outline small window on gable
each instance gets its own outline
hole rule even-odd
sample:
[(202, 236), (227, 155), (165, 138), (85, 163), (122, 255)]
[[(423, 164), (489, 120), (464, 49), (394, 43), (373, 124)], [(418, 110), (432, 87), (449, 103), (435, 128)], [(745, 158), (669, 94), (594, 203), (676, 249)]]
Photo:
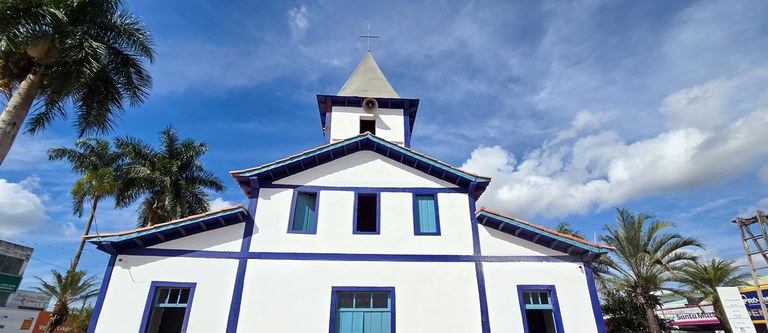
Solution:
[(361, 118), (360, 121), (360, 133), (370, 132), (370, 133), (375, 135), (376, 133), (376, 123), (375, 119), (365, 119)]
[(151, 306), (143, 333), (179, 333), (185, 330), (187, 316), (192, 299), (192, 288), (188, 287), (167, 287), (159, 286), (154, 288)]
[(313, 233), (316, 231), (317, 215), (317, 192), (297, 192), (292, 213), (292, 218), (289, 232), (298, 233)]
[(420, 235), (439, 235), (440, 233), (438, 213), (437, 208), (436, 195), (414, 195), (414, 210), (415, 234)]
[(357, 194), (356, 203), (356, 212), (354, 230), (355, 233), (362, 233), (377, 234), (379, 233), (378, 216), (378, 198), (376, 194)]

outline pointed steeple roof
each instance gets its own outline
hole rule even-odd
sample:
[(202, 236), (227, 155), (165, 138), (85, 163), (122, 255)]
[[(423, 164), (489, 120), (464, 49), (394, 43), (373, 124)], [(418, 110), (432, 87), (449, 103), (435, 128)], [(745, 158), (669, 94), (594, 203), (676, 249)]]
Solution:
[(387, 80), (372, 56), (370, 52), (367, 52), (352, 74), (348, 79), (337, 95), (342, 96), (376, 97), (383, 98), (399, 98), (399, 97)]

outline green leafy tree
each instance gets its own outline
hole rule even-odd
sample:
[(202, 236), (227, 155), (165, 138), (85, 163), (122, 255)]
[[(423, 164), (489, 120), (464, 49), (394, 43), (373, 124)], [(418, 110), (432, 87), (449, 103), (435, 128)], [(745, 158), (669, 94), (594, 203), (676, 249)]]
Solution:
[(52, 281), (46, 281), (40, 277), (36, 277), (41, 286), (34, 289), (53, 298), (55, 302), (51, 317), (46, 327), (46, 333), (51, 333), (67, 321), (70, 312), (69, 308), (74, 303), (85, 300), (94, 296), (98, 293), (98, 288), (96, 288), (96, 276), (87, 277), (87, 272), (83, 270), (79, 271), (67, 271), (64, 275), (55, 270), (52, 270)]
[(615, 251), (598, 259), (606, 270), (601, 276), (605, 283), (613, 288), (622, 289), (632, 294), (636, 301), (644, 310), (650, 333), (662, 333), (662, 325), (656, 316), (654, 310), (658, 303), (658, 299), (652, 292), (664, 289), (664, 284), (683, 268), (686, 263), (693, 262), (696, 258), (693, 254), (685, 249), (692, 247), (703, 247), (696, 238), (683, 236), (675, 232), (666, 232), (674, 226), (671, 222), (661, 221), (646, 213), (637, 214), (625, 209), (617, 209), (616, 225), (603, 227), (607, 234), (600, 237), (601, 241), (610, 246), (615, 247)]
[[(123, 160), (122, 156), (112, 149), (109, 141), (96, 138), (90, 138), (82, 140), (78, 140), (75, 144), (75, 148), (60, 147), (48, 150), (49, 160), (67, 160), (71, 166), (72, 171), (83, 175), (74, 183), (71, 193), (73, 200), (72, 207), (74, 216), (82, 217), (85, 203), (89, 202), (90, 212), (83, 235), (88, 235), (95, 217), (97, 206), (102, 199), (115, 196), (119, 179), (119, 170)], [(76, 270), (85, 242), (85, 238), (81, 238), (77, 251), (70, 267), (71, 272)]]
[(650, 333), (648, 328), (644, 310), (635, 300), (632, 294), (625, 290), (607, 289), (603, 293), (601, 308), (604, 316), (608, 317), (606, 327), (609, 332), (616, 333)]
[(676, 272), (675, 280), (683, 285), (691, 292), (703, 295), (704, 299), (711, 301), (715, 311), (715, 315), (724, 327), (727, 333), (732, 332), (723, 307), (716, 289), (718, 287), (737, 287), (745, 284), (749, 274), (740, 271), (741, 266), (736, 265), (735, 261), (718, 259), (715, 258), (705, 262), (691, 262), (687, 263)]
[(207, 150), (207, 145), (203, 142), (198, 142), (192, 139), (181, 140), (173, 127), (169, 126), (160, 133), (160, 149), (156, 149), (139, 139), (128, 137), (115, 139), (115, 144), (119, 150), (127, 159), (124, 176), (118, 189), (117, 204), (123, 207), (141, 199), (139, 210), (139, 226), (148, 226), (167, 221), (206, 212), (210, 209), (206, 189), (221, 192), (226, 189), (221, 180), (210, 171), (206, 170), (199, 160)]
[(144, 61), (153, 62), (155, 56), (149, 31), (136, 17), (125, 9), (122, 0), (2, 0), (0, 4), (0, 89), (9, 99), (0, 117), (0, 165), (4, 161), (33, 104), (37, 101), (37, 109), (27, 122), (26, 133), (35, 135), (57, 119), (67, 118), (67, 106), (73, 108), (75, 119), (74, 124), (79, 137), (92, 133), (106, 133), (112, 130), (118, 117), (125, 111), (125, 103), (135, 106), (142, 104), (148, 94), (152, 81), (150, 75), (143, 66)]
[(93, 313), (93, 307), (89, 306), (85, 306), (81, 308), (76, 310), (71, 310), (70, 321), (69, 321), (72, 325), (75, 332), (80, 333), (86, 333), (90, 322), (90, 319)]

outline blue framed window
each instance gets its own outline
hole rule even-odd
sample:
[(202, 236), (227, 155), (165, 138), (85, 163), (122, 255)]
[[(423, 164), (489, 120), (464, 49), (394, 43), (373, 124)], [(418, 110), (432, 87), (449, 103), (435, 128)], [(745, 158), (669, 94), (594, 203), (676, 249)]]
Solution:
[(437, 198), (437, 194), (414, 194), (414, 203), (413, 210), (415, 234), (418, 235), (440, 235), (439, 215), (438, 211)]
[(564, 333), (555, 287), (551, 285), (518, 285), (518, 292), (525, 333)]
[(163, 282), (153, 281), (150, 286), (150, 290), (145, 307), (142, 320), (140, 333), (181, 333), (186, 331), (188, 321), (196, 283)]
[(390, 333), (395, 332), (395, 292), (394, 287), (333, 287), (332, 291), (330, 333)]
[(318, 200), (318, 192), (302, 192), (296, 191), (294, 194), (288, 233), (316, 233), (317, 224)]
[(380, 206), (378, 193), (356, 193), (354, 212), (353, 234), (380, 234), (379, 211)]

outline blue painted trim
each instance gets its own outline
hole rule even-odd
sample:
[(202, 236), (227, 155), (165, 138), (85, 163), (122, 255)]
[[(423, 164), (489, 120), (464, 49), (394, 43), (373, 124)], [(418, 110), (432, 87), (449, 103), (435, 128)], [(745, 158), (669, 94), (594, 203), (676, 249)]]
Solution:
[(187, 304), (181, 332), (183, 333), (187, 331), (188, 320), (192, 311), (192, 307), (196, 285), (196, 283), (160, 281), (152, 281), (149, 288), (149, 291), (142, 318), (139, 333), (146, 333), (148, 321), (151, 313), (156, 292), (160, 288), (166, 287), (175, 288), (190, 288), (189, 298)]
[(331, 289), (331, 299), (329, 325), (329, 333), (335, 333), (336, 306), (337, 300), (336, 296), (338, 292), (390, 292), (391, 333), (396, 333), (396, 308), (395, 287), (372, 287), (350, 286), (333, 286)]
[(325, 114), (325, 118), (323, 124), (323, 128), (325, 129), (324, 136), (324, 143), (326, 144), (330, 143), (331, 139), (332, 123), (332, 112), (328, 112)]
[(273, 260), (296, 260), (319, 261), (354, 261), (375, 262), (582, 262), (578, 257), (568, 256), (488, 256), (462, 255), (420, 254), (370, 254), (348, 253), (305, 253), (283, 252), (252, 252), (244, 253), (229, 251), (178, 250), (172, 249), (131, 249), (121, 254), (129, 255), (169, 257), (204, 258), (211, 259), (250, 259)]
[(304, 192), (317, 192), (325, 190), (330, 191), (346, 191), (366, 193), (380, 193), (384, 192), (401, 193), (429, 194), (446, 193), (467, 193), (466, 188), (439, 188), (417, 187), (413, 188), (403, 187), (358, 187), (336, 186), (320, 186), (302, 185), (280, 184), (267, 184), (260, 187), (262, 188), (293, 189)]
[[(240, 251), (237, 255), (242, 256), (238, 261), (238, 264), (229, 312), (227, 322), (226, 333), (233, 333), (237, 332), (237, 328), (239, 321), (240, 312), (242, 300), (245, 277), (247, 269), (247, 260), (244, 256), (249, 252), (255, 224), (254, 218), (247, 220), (244, 228)], [(255, 217), (257, 207), (259, 198), (259, 190), (257, 189), (255, 194), (255, 198), (249, 200), (248, 212), (250, 216)]]
[[(319, 191), (298, 190), (294, 190), (292, 198), (288, 224), (287, 232), (293, 234), (316, 234), (318, 225), (319, 207)], [(315, 213), (314, 220), (310, 229), (306, 231), (298, 231), (292, 229), (293, 225), (294, 213), (295, 215), (297, 197), (299, 193), (310, 193), (315, 195)]]
[[(381, 212), (381, 197), (380, 193), (372, 193), (356, 191), (353, 212), (353, 234), (368, 235), (379, 235), (381, 232), (380, 218)], [(371, 195), (376, 197), (376, 232), (361, 232), (357, 231), (358, 200), (361, 195), (367, 196), (371, 196)]]
[(481, 317), (481, 328), (483, 333), (491, 333), (487, 298), (487, 294), (485, 282), (484, 277), (484, 272), (482, 262), (475, 262), (475, 267), (477, 283), (478, 290), (480, 311)]
[[(421, 235), (428, 236), (441, 236), (440, 220), (440, 216), (438, 202), (438, 197), (436, 193), (425, 194), (421, 194), (413, 193), (412, 198), (413, 220), (414, 231), (414, 235), (421, 236)], [(433, 198), (434, 207), (435, 211), (436, 232), (421, 232), (420, 229), (419, 212), (418, 207), (417, 196), (425, 196), (430, 194)]]
[[(571, 245), (589, 252), (592, 252), (598, 254), (605, 254), (610, 252), (610, 250), (605, 248), (601, 248), (589, 245), (543, 230), (536, 228), (524, 223), (502, 216), (491, 213), (483, 210), (475, 214), (476, 219), (482, 219), (486, 218), (497, 221), (515, 228), (515, 229), (520, 228), (531, 233), (537, 234), (562, 243)], [(510, 228), (505, 229), (502, 227), (501, 232), (510, 233), (514, 235), (514, 229)]]
[(603, 316), (600, 305), (599, 298), (597, 291), (595, 282), (591, 263), (587, 262), (588, 263), (584, 263), (585, 273), (587, 282), (587, 286), (589, 291), (592, 308), (598, 333), (607, 333)]
[[(478, 292), (481, 321), (481, 328), (483, 333), (490, 333), (490, 323), (485, 284), (482, 262), (476, 262), (475, 266)], [(473, 182), (468, 187), (468, 192), (470, 224), (472, 233), (473, 247), (473, 254), (476, 256), (482, 256), (480, 240), (479, 236), (478, 223), (475, 216), (476, 204), (476, 197), (477, 183)]]
[(412, 120), (411, 114), (407, 110), (403, 110), (404, 132), (404, 146), (410, 148), (411, 138), (412, 134), (411, 127), (411, 118)]
[(115, 263), (118, 255), (114, 254), (110, 256), (110, 258), (107, 267), (105, 271), (97, 298), (95, 303), (94, 308), (88, 327), (88, 333), (94, 333), (97, 326), (99, 317), (102, 310), (105, 298), (109, 285), (114, 268)]
[(556, 333), (565, 333), (563, 326), (559, 303), (555, 285), (517, 285), (518, 293), (518, 297), (523, 323), (524, 333), (537, 333), (535, 332), (529, 332), (528, 327), (526, 312), (523, 296), (523, 291), (533, 290), (546, 291), (550, 292), (552, 307), (556, 329)]

